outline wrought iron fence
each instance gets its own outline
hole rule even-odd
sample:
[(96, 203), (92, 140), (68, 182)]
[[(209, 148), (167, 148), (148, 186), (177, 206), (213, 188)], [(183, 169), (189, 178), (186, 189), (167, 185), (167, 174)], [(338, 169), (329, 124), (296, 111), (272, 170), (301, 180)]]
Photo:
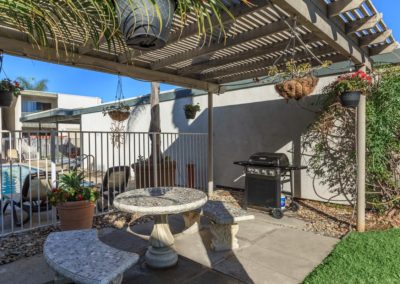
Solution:
[(0, 156), (1, 160), (0, 171), (1, 178), (0, 187), (0, 236), (13, 232), (30, 229), (57, 223), (57, 212), (48, 202), (47, 193), (53, 188), (57, 186), (57, 179), (59, 175), (72, 170), (82, 171), (85, 177), (84, 185), (98, 188), (101, 196), (96, 207), (96, 213), (101, 214), (112, 209), (112, 204), (115, 196), (122, 192), (137, 188), (157, 186), (184, 186), (205, 190), (207, 186), (207, 134), (197, 133), (94, 132), (62, 131), (28, 131), (2, 132), (0, 147)]

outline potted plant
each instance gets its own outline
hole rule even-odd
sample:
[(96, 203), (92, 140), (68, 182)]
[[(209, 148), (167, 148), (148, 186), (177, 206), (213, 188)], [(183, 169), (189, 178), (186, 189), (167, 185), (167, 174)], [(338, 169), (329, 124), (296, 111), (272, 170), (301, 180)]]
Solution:
[(60, 222), (60, 227), (62, 231), (71, 230), (88, 229), (92, 227), (95, 202), (99, 197), (99, 193), (96, 188), (88, 187), (83, 186), (83, 182), (84, 176), (83, 172), (72, 171), (60, 176), (58, 188), (52, 190), (48, 195), (50, 204), (56, 206)]
[[(154, 169), (153, 159), (146, 159), (140, 155), (136, 162), (131, 165), (132, 168), (135, 172), (135, 176), (136, 188), (152, 187), (155, 185), (154, 180), (155, 176)], [(157, 160), (157, 178), (158, 186), (175, 186), (176, 166), (177, 168), (176, 161), (172, 160), (169, 156), (164, 156)]]
[(121, 0), (116, 1), (117, 14), (120, 25), (120, 29), (126, 40), (126, 44), (130, 47), (141, 50), (152, 50), (164, 47), (168, 39), (174, 15), (176, 4), (176, 0), (143, 0), (139, 1)]
[(18, 97), (21, 93), (22, 89), (18, 81), (12, 81), (9, 79), (3, 79), (0, 83), (0, 107), (10, 107), (12, 103), (12, 101), (14, 97)]
[(196, 115), (196, 113), (200, 111), (200, 105), (198, 104), (195, 105), (191, 104), (186, 104), (184, 107), (184, 108), (186, 119), (194, 119)]
[[(283, 81), (275, 85), (275, 88), (279, 95), (286, 99), (286, 100), (293, 99), (299, 100), (300, 99), (311, 94), (314, 90), (318, 82), (318, 78), (312, 76), (312, 68), (311, 64), (307, 63), (298, 64), (293, 60), (289, 60), (291, 61), (286, 62), (286, 69), (280, 72), (278, 68), (276, 66), (272, 66), (269, 70), (268, 75), (277, 75), (279, 72), (283, 76)], [(321, 68), (329, 66), (332, 62), (327, 61), (315, 68)]]
[(113, 106), (107, 107), (103, 109), (103, 114), (104, 116), (108, 115), (112, 120), (120, 122), (124, 121), (128, 119), (130, 115), (130, 107), (120, 102), (117, 106)]
[(337, 79), (334, 86), (334, 89), (338, 95), (342, 105), (346, 107), (350, 107), (354, 108), (358, 106), (361, 94), (366, 92), (372, 84), (372, 77), (368, 75), (364, 72), (360, 70), (354, 73), (340, 76)]

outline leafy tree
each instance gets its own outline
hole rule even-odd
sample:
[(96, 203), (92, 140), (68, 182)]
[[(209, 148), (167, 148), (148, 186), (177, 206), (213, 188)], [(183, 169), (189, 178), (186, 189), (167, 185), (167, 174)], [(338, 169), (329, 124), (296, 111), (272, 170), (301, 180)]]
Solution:
[(47, 91), (48, 87), (47, 85), (48, 81), (47, 79), (43, 79), (38, 81), (37, 82), (35, 78), (28, 79), (24, 77), (17, 77), (17, 82), (18, 80), (20, 84), (23, 89), (28, 90), (43, 91)]

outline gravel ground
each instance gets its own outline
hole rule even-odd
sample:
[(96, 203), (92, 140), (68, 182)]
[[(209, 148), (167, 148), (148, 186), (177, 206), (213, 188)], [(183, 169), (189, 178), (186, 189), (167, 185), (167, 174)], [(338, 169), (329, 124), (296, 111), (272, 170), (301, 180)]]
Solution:
[[(0, 238), (0, 265), (9, 263), (25, 257), (29, 257), (38, 254), (42, 253), (44, 241), (51, 232), (59, 231), (58, 227), (51, 226), (40, 228), (24, 232), (11, 234), (4, 237)], [(128, 214), (119, 212), (115, 212), (95, 217), (93, 227), (99, 229), (110, 227), (121, 229), (127, 224), (131, 225), (143, 223), (153, 220), (151, 216), (145, 216), (141, 217), (136, 214)]]

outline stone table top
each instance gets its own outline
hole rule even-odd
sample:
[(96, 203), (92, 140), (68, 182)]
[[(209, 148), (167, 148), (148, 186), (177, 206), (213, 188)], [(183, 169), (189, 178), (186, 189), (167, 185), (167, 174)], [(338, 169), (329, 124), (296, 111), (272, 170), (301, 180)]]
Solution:
[(153, 215), (158, 215), (175, 214), (193, 210), (203, 206), (207, 201), (207, 197), (205, 193), (198, 189), (179, 187), (154, 187), (150, 188), (144, 188), (131, 190), (118, 195), (114, 200), (113, 205), (118, 209), (124, 212), (133, 213), (137, 213)]
[(61, 275), (79, 283), (109, 283), (126, 270), (135, 264), (139, 258), (138, 254), (118, 250), (103, 243), (99, 240), (95, 229), (79, 230), (51, 233), (46, 240), (44, 247), (44, 256), (48, 264)]

